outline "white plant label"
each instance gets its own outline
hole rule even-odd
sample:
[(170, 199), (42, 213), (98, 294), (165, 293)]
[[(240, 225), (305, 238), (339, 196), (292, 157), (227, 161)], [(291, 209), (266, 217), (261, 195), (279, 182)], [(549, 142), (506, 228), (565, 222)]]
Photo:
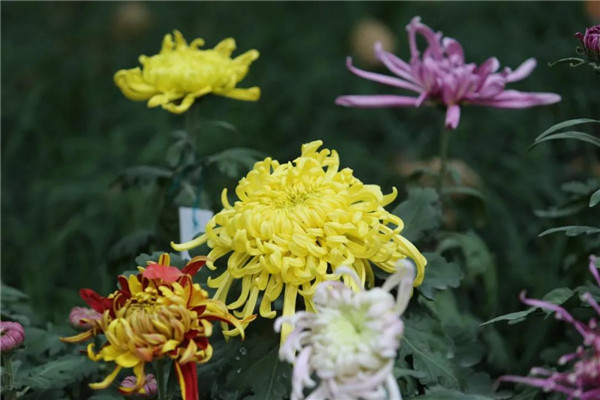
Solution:
[[(213, 212), (209, 210), (192, 207), (179, 207), (179, 214), (180, 238), (180, 243), (191, 241), (197, 235), (205, 232), (206, 225), (213, 215)], [(191, 259), (190, 255), (188, 251), (182, 251), (181, 256), (185, 259)]]

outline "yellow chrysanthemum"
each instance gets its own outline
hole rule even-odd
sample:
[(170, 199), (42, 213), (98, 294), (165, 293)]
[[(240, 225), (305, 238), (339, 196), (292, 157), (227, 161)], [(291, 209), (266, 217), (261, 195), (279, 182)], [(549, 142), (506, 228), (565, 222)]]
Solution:
[(235, 87), (247, 74), (249, 65), (260, 56), (258, 50), (250, 50), (232, 60), (231, 55), (236, 46), (234, 39), (228, 38), (221, 41), (214, 49), (200, 50), (199, 47), (204, 45), (203, 39), (197, 38), (188, 45), (180, 32), (175, 29), (174, 37), (170, 34), (165, 35), (160, 53), (150, 57), (143, 55), (138, 58), (143, 67), (117, 71), (113, 79), (125, 96), (132, 100), (143, 101), (148, 100), (148, 107), (162, 106), (166, 110), (175, 113), (184, 113), (196, 99), (210, 93), (239, 100), (256, 101), (260, 96), (260, 88), (254, 87), (244, 89)]
[(120, 289), (105, 298), (89, 289), (81, 289), (80, 295), (93, 309), (102, 314), (100, 320), (88, 320), (92, 326), (89, 331), (61, 340), (72, 343), (81, 342), (99, 334), (104, 334), (107, 342), (98, 353), (94, 353), (94, 343), (89, 343), (87, 350), (89, 358), (95, 361), (115, 362), (115, 368), (102, 382), (90, 384), (92, 389), (104, 389), (112, 383), (122, 368), (133, 368), (137, 383), (132, 387), (119, 387), (120, 391), (126, 394), (137, 393), (143, 390), (145, 382), (145, 363), (165, 357), (173, 359), (184, 400), (198, 400), (196, 364), (207, 362), (211, 357), (213, 351), (208, 339), (212, 334), (212, 321), (220, 321), (234, 326), (233, 330), (225, 333), (233, 334), (244, 333), (242, 324), (247, 324), (253, 317), (241, 322), (230, 314), (223, 302), (209, 299), (206, 291), (192, 281), (192, 277), (205, 262), (205, 257), (198, 257), (190, 261), (183, 270), (170, 266), (169, 254), (163, 254), (158, 263), (150, 263), (146, 269), (139, 267), (141, 274), (118, 277)]
[[(374, 283), (371, 263), (388, 272), (394, 272), (397, 260), (411, 257), (417, 266), (416, 286), (422, 282), (426, 260), (414, 246), (400, 234), (403, 228), (403, 221), (383, 208), (395, 199), (397, 191), (384, 196), (378, 185), (365, 185), (347, 168), (340, 170), (338, 152), (326, 149), (320, 150), (321, 140), (303, 145), (302, 155), (292, 162), (282, 164), (270, 158), (258, 163), (239, 183), (235, 191), (240, 200), (232, 206), (228, 203), (226, 190), (221, 197), (225, 208), (210, 220), (204, 234), (190, 242), (173, 246), (177, 251), (187, 250), (206, 242), (212, 249), (206, 266), (215, 269), (213, 261), (228, 255), (227, 268), (218, 278), (208, 280), (209, 287), (217, 288), (214, 298), (226, 301), (232, 281), (242, 279), (242, 291), (238, 299), (228, 304), (229, 309), (243, 309), (233, 314), (244, 317), (253, 314), (260, 292), (264, 292), (260, 305), (261, 317), (273, 318), (277, 315), (270, 305), (284, 292), (283, 315), (294, 315), (297, 293), (303, 296), (307, 310), (315, 312), (311, 298), (319, 282), (340, 279), (334, 270), (341, 265), (353, 268), (363, 282)], [(281, 334), (283, 340), (291, 328), (285, 324)], [(355, 286), (352, 281), (344, 278), (349, 287)]]

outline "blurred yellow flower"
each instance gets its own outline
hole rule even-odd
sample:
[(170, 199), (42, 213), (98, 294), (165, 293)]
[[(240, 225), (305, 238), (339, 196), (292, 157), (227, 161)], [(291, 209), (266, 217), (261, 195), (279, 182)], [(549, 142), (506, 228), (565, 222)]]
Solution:
[(260, 90), (257, 86), (245, 89), (235, 87), (246, 75), (250, 64), (260, 56), (258, 50), (250, 50), (232, 60), (231, 55), (236, 46), (234, 39), (230, 38), (225, 39), (212, 49), (204, 50), (198, 49), (205, 44), (201, 38), (195, 39), (188, 45), (180, 32), (175, 29), (174, 37), (170, 34), (165, 35), (160, 53), (149, 57), (141, 54), (139, 61), (142, 67), (118, 71), (113, 79), (125, 96), (132, 100), (143, 101), (148, 100), (148, 107), (160, 106), (173, 113), (183, 113), (194, 103), (195, 99), (210, 93), (239, 100), (256, 101), (260, 96)]
[[(224, 208), (209, 221), (205, 233), (192, 241), (172, 246), (179, 251), (190, 249), (206, 242), (212, 249), (208, 256), (207, 267), (215, 269), (213, 261), (228, 255), (227, 270), (215, 279), (209, 279), (208, 286), (217, 289), (214, 298), (227, 302), (228, 292), (234, 280), (241, 279), (241, 293), (238, 299), (227, 304), (230, 310), (243, 309), (233, 313), (240, 317), (249, 317), (254, 311), (260, 292), (264, 292), (260, 305), (260, 316), (273, 319), (277, 314), (270, 306), (284, 291), (283, 316), (294, 315), (297, 294), (302, 295), (307, 310), (315, 312), (312, 296), (319, 282), (341, 279), (335, 271), (338, 266), (346, 266), (355, 270), (364, 285), (366, 280), (372, 286), (374, 279), (371, 263), (388, 272), (395, 272), (397, 260), (410, 257), (417, 266), (416, 286), (422, 282), (426, 260), (414, 246), (400, 234), (403, 228), (403, 221), (382, 208), (396, 199), (397, 191), (384, 196), (379, 186), (362, 184), (348, 167), (339, 171), (339, 157), (335, 150), (319, 149), (323, 141), (315, 141), (302, 146), (302, 155), (292, 162), (282, 164), (270, 158), (256, 163), (253, 170), (239, 182), (235, 192), (240, 199), (231, 207), (223, 190), (222, 199)], [(285, 323), (281, 332), (283, 341), (292, 327)], [(357, 290), (356, 283), (344, 276), (345, 284)]]

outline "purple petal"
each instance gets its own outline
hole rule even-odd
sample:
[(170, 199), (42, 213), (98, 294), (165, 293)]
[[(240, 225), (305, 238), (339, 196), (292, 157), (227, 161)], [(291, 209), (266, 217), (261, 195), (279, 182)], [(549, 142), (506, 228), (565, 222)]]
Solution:
[(352, 64), (352, 59), (348, 56), (346, 63), (347, 68), (356, 75), (365, 79), (371, 80), (380, 83), (392, 86), (414, 91), (420, 93), (421, 89), (413, 84), (400, 79), (376, 73), (365, 71), (355, 67)]
[(420, 22), (421, 21), (420, 17), (414, 17), (411, 22), (407, 27), (409, 38), (409, 43), (411, 54), (411, 58), (418, 58), (419, 54), (420, 54), (416, 43), (416, 34), (419, 33), (427, 40), (428, 46), (424, 53), (436, 59), (442, 59), (443, 55), (440, 43), (441, 37), (441, 33), (436, 34), (432, 29)]
[(393, 73), (410, 82), (415, 82), (415, 78), (412, 73), (410, 65), (396, 56), (388, 52), (384, 51), (380, 42), (375, 43), (375, 53), (377, 58)]
[(338, 105), (350, 107), (368, 108), (391, 107), (397, 107), (416, 106), (417, 98), (405, 96), (385, 95), (350, 95), (348, 96), (341, 96), (336, 99), (335, 103)]
[(455, 104), (450, 106), (447, 109), (446, 115), (445, 126), (448, 129), (456, 129), (459, 123), (460, 117), (460, 107)]
[(468, 101), (472, 104), (502, 108), (513, 108), (511, 109), (525, 108), (542, 105), (546, 105), (559, 102), (562, 98), (558, 95), (553, 93), (531, 93), (512, 90), (506, 90), (491, 98), (472, 99)]
[(462, 47), (459, 42), (454, 39), (450, 38), (443, 38), (443, 45), (447, 55), (451, 60), (454, 65), (460, 65), (464, 64), (464, 52)]
[(490, 74), (494, 73), (499, 69), (500, 65), (499, 61), (496, 57), (491, 57), (485, 61), (477, 68), (476, 73), (482, 78), (483, 78)]
[(506, 82), (513, 82), (521, 80), (529, 76), (537, 64), (536, 59), (530, 58), (522, 63), (515, 71), (511, 71), (507, 68), (505, 72), (505, 76)]

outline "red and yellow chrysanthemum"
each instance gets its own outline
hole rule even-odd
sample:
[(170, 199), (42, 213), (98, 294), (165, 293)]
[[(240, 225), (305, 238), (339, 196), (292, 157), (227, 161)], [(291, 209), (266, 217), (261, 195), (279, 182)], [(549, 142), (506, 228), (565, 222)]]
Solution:
[(132, 368), (136, 377), (136, 386), (118, 388), (123, 393), (142, 393), (145, 381), (145, 363), (168, 356), (173, 360), (184, 400), (194, 400), (198, 398), (198, 387), (195, 364), (207, 362), (212, 357), (212, 348), (208, 339), (212, 333), (212, 321), (218, 320), (234, 327), (225, 334), (243, 334), (243, 324), (250, 322), (239, 320), (229, 313), (223, 301), (209, 299), (206, 291), (192, 281), (192, 277), (205, 263), (206, 257), (195, 257), (181, 270), (170, 265), (170, 256), (163, 253), (158, 263), (150, 262), (146, 268), (139, 267), (140, 274), (118, 277), (120, 289), (105, 298), (90, 289), (82, 289), (79, 294), (93, 309), (102, 314), (102, 319), (88, 321), (93, 328), (78, 335), (61, 339), (66, 342), (81, 342), (99, 334), (105, 334), (106, 344), (96, 354), (93, 342), (87, 346), (88, 357), (94, 361), (115, 362), (115, 368), (102, 382), (90, 384), (93, 389), (104, 389), (112, 383), (122, 368)]

